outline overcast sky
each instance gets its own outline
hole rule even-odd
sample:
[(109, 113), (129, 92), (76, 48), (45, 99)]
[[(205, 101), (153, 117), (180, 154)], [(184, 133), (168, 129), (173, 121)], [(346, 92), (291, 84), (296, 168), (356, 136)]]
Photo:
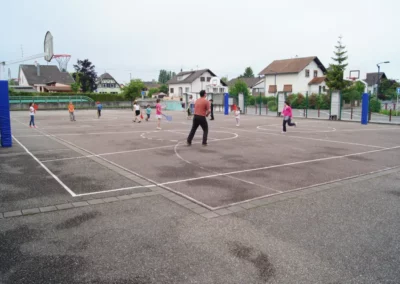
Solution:
[[(377, 72), (376, 63), (389, 60), (390, 64), (382, 65), (381, 69), (389, 78), (400, 79), (400, 16), (400, 1), (396, 0), (338, 0), (332, 1), (310, 0), (248, 0), (244, 1), (234, 0), (112, 0), (1, 0), (1, 28), (0, 61), (21, 58), (21, 45), (25, 57), (42, 52), (44, 35), (48, 29), (53, 34), (55, 53), (65, 53), (73, 55), (67, 70), (71, 71), (77, 59), (88, 59), (93, 62), (99, 75), (106, 71), (122, 82), (128, 81), (130, 77), (145, 80), (157, 79), (160, 68), (174, 71), (209, 68), (219, 76), (227, 76), (231, 79), (244, 72), (245, 66), (251, 66), (256, 74), (274, 60), (296, 57), (317, 56), (328, 68), (339, 35), (343, 36), (343, 42), (348, 52), (348, 70), (360, 69), (363, 78), (367, 72)], [(10, 66), (13, 77), (17, 77), (18, 64)], [(38, 60), (42, 64), (47, 64), (42, 60)]]

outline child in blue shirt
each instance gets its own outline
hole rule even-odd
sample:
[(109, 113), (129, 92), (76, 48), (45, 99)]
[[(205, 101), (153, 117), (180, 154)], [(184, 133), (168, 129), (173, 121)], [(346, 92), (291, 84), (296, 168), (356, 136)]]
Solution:
[(146, 121), (149, 121), (151, 112), (151, 108), (150, 105), (147, 105), (146, 112), (147, 116)]
[(97, 104), (97, 110), (98, 118), (102, 117), (101, 116), (102, 105), (99, 101)]

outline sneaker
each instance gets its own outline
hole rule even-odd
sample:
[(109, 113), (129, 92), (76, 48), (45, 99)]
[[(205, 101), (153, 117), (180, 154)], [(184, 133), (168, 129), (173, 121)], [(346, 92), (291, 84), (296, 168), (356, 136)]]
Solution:
[(280, 133), (284, 134), (287, 132), (283, 131)]
[(37, 126), (32, 126), (35, 128), (37, 128)]
[(32, 128), (32, 126), (28, 126), (31, 128)]
[(158, 130), (161, 130), (161, 128), (159, 127), (155, 128)]
[(138, 123), (141, 123), (141, 121), (138, 121)]
[(297, 127), (297, 122), (294, 122), (294, 126)]
[(187, 146), (191, 146), (192, 144), (189, 142), (187, 142)]
[(208, 144), (206, 143), (201, 145), (204, 147), (208, 146)]

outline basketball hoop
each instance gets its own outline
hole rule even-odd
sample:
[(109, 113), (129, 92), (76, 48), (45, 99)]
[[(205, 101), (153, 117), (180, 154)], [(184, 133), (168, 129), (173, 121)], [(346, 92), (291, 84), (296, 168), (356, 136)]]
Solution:
[(217, 77), (212, 77), (210, 81), (210, 85), (213, 87), (216, 87), (220, 85), (220, 79)]
[(54, 57), (57, 62), (58, 62), (59, 68), (61, 72), (67, 72), (67, 69), (68, 63), (71, 57), (71, 55), (65, 54), (59, 54), (57, 55), (53, 55), (53, 59)]

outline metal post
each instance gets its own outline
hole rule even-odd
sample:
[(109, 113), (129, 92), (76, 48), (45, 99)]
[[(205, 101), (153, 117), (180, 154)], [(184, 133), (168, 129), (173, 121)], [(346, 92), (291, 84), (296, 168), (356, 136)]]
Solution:
[(308, 90), (306, 93), (306, 106), (305, 117), (308, 118), (308, 111), (309, 105), (308, 94)]
[(351, 121), (353, 118), (353, 107), (351, 107)]
[(261, 115), (262, 110), (261, 112), (262, 104), (261, 97), (261, 93), (259, 93), (259, 100), (260, 106), (259, 111), (260, 111), (259, 115)]
[(380, 75), (379, 77), (380, 71), (380, 66), (378, 63), (377, 68), (378, 66), (378, 71), (377, 86), (377, 99), (379, 95), (379, 85), (380, 81), (379, 83), (380, 79), (379, 81)]
[(389, 122), (391, 122), (392, 114), (392, 109), (390, 109), (389, 114)]
[(318, 119), (320, 116), (320, 108), (318, 106)]

